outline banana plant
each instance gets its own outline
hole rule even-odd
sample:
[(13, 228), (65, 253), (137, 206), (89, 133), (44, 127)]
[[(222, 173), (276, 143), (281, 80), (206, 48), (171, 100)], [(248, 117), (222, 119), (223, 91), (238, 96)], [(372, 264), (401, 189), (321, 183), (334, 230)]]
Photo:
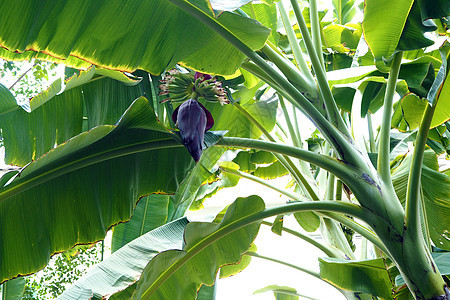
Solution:
[[(315, 244), (308, 236), (283, 227), (283, 217), (292, 214), (307, 231), (321, 230), (329, 245), (316, 245), (329, 257), (320, 259), (321, 274), (312, 274), (338, 287), (348, 299), (410, 297), (417, 299), (450, 299), (442, 257), (448, 257), (449, 178), (439, 170), (436, 155), (448, 152), (450, 81), (448, 77), (448, 2), (438, 0), (431, 6), (423, 0), (382, 1), (365, 0), (363, 25), (348, 23), (358, 8), (353, 1), (334, 1), (336, 24), (324, 22), (316, 0), (300, 3), (296, 0), (256, 3), (250, 1), (164, 0), (158, 1), (109, 1), (83, 4), (61, 0), (42, 8), (38, 1), (2, 5), (0, 12), (0, 57), (11, 60), (38, 58), (82, 68), (90, 64), (117, 71), (135, 72), (143, 80), (122, 79), (139, 88), (122, 94), (129, 106), (116, 123), (107, 117), (96, 117), (110, 97), (105, 93), (90, 94), (93, 102), (86, 102), (88, 87), (105, 80), (88, 71), (71, 80), (80, 85), (66, 83), (64, 93), (53, 98), (54, 90), (30, 102), (29, 116), (20, 110), (8, 90), (1, 85), (0, 124), (8, 161), (24, 168), (2, 176), (0, 194), (0, 276), (1, 282), (37, 271), (45, 265), (51, 255), (80, 243), (90, 243), (103, 238), (107, 229), (130, 218), (138, 200), (146, 195), (166, 194), (151, 212), (166, 215), (165, 222), (179, 219), (192, 204), (200, 206), (202, 199), (243, 176), (276, 190), (291, 199), (290, 203), (267, 209), (259, 196), (239, 198), (212, 222), (192, 222), (187, 224), (178, 247), (150, 257), (137, 282), (125, 290), (135, 299), (195, 299), (200, 286), (214, 284), (217, 273), (238, 262), (249, 256), (264, 257), (249, 249), (261, 224), (273, 226), (275, 232), (287, 231)], [(373, 245), (378, 258), (356, 260), (351, 243), (352, 230), (364, 237), (363, 247)], [(318, 130), (310, 140), (304, 137), (299, 115), (307, 117)], [(293, 188), (277, 188), (265, 179), (290, 174)], [(77, 111), (67, 127), (59, 117), (52, 121), (45, 112), (60, 112)], [(232, 161), (214, 165), (229, 148), (235, 155)], [(372, 117), (379, 110), (382, 115), (378, 135), (374, 131)], [(18, 111), (26, 122), (16, 129), (14, 125)], [(270, 288), (280, 294), (294, 293), (291, 288)], [(83, 116), (92, 124), (81, 135)], [(43, 133), (35, 127), (54, 121)], [(278, 103), (282, 117), (274, 122)], [(368, 127), (368, 139), (362, 133), (363, 125)], [(263, 219), (276, 216), (273, 225)], [(60, 106), (62, 98), (73, 100)], [(131, 244), (136, 236), (124, 239)], [(105, 71), (98, 76), (114, 76)], [(164, 82), (157, 91), (158, 79)], [(430, 32), (438, 42), (429, 39)]]

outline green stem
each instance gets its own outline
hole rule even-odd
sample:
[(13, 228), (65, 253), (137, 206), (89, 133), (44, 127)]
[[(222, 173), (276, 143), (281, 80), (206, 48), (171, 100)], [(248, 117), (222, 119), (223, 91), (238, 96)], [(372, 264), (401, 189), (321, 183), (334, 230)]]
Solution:
[(336, 183), (335, 196), (335, 200), (337, 201), (341, 201), (342, 199), (342, 181), (337, 178), (336, 179)]
[[(324, 243), (321, 243), (310, 237), (301, 233), (285, 227), (286, 226), (283, 226), (282, 231), (286, 232), (303, 240), (314, 246), (320, 250), (329, 257), (338, 258), (344, 258), (344, 256), (340, 250), (329, 245)], [(271, 226), (275, 225), (272, 223), (267, 221), (263, 221), (262, 224), (264, 225)]]
[(290, 135), (291, 138), (294, 146), (298, 148), (302, 148), (301, 145), (301, 143), (292, 125), (292, 124), (289, 113), (287, 110), (285, 103), (282, 96), (279, 96), (279, 102), (281, 107), (283, 111), (284, 117), (287, 124)]
[(371, 113), (367, 113), (367, 120), (369, 136), (369, 150), (371, 153), (375, 153), (376, 151), (376, 147), (375, 140), (373, 132), (373, 128), (372, 121)]
[(282, 214), (292, 213), (302, 211), (331, 211), (351, 215), (361, 219), (366, 213), (365, 209), (356, 205), (341, 202), (329, 201), (320, 202), (294, 203), (267, 209), (248, 215), (228, 224), (212, 233), (187, 250), (186, 254), (166, 268), (165, 270), (142, 295), (141, 299), (147, 299), (167, 280), (188, 261), (207, 247), (223, 237), (244, 227), (254, 223), (257, 223), (266, 218)]
[(274, 50), (275, 46), (271, 46), (269, 41), (261, 50), (280, 70), (286, 77), (288, 81), (294, 85), (300, 92), (305, 94), (308, 98), (313, 99), (317, 99), (318, 97), (316, 85), (314, 80), (308, 78), (302, 73), (286, 58), (276, 51)]
[(320, 90), (320, 92), (323, 97), (328, 118), (340, 131), (348, 137), (352, 136), (351, 135), (348, 128), (340, 115), (326, 77), (326, 74), (324, 70), (323, 65), (317, 54), (314, 44), (308, 31), (306, 23), (304, 19), (299, 5), (297, 0), (291, 0), (291, 3), (294, 10), (301, 33), (310, 57), (311, 61), (318, 83)]
[[(341, 159), (353, 164), (358, 165), (361, 161), (360, 156), (349, 139), (350, 135), (342, 119), (335, 108), (336, 114), (330, 114), (331, 118), (338, 116), (340, 120), (338, 126), (339, 130), (329, 122), (307, 98), (282, 75), (265, 61), (254, 51), (250, 48), (226, 28), (211, 16), (201, 10), (189, 2), (181, 0), (168, 0), (193, 16), (216, 32), (250, 59), (275, 82), (291, 97), (283, 96), (294, 104), (299, 106), (306, 115), (313, 120), (316, 125), (330, 142), (339, 152)], [(318, 80), (330, 91), (324, 72)], [(327, 106), (329, 110), (335, 104), (334, 102)]]
[(310, 5), (310, 11), (311, 29), (311, 33), (314, 46), (317, 55), (320, 61), (322, 69), (325, 73), (323, 56), (322, 52), (321, 33), (320, 19), (319, 18), (317, 6), (317, 0), (311, 0), (309, 1)]
[(382, 180), (387, 184), (391, 183), (390, 162), (389, 156), (390, 154), (390, 138), (391, 120), (393, 101), (395, 91), (402, 58), (402, 51), (395, 53), (391, 69), (390, 70), (389, 77), (385, 94), (383, 113), (382, 122), (380, 131), (380, 135), (378, 155), (378, 171)]
[[(296, 181), (304, 187), (307, 192), (313, 199), (318, 200), (318, 197), (313, 189), (307, 180), (288, 156), (275, 153), (273, 153), (284, 167), (289, 171)], [(241, 106), (238, 103), (234, 103), (235, 107), (251, 122), (258, 127), (258, 128), (271, 142), (275, 143), (277, 142), (263, 126), (250, 114)]]
[[(333, 219), (341, 223), (362, 235), (385, 252), (388, 256), (389, 254), (385, 247), (374, 233), (363, 226), (362, 226), (353, 220), (347, 217), (334, 213), (324, 212), (318, 213), (325, 217)], [(231, 168), (222, 167), (222, 171), (230, 173), (253, 181), (259, 183), (280, 193), (294, 200), (299, 201), (309, 201), (309, 199), (301, 196), (295, 193), (292, 193), (284, 189), (281, 189), (277, 187), (272, 185), (267, 181), (247, 173), (236, 170), (230, 169)]]
[(282, 1), (276, 3), (282, 19), (284, 27), (286, 31), (289, 42), (294, 56), (294, 60), (296, 61), (298, 67), (307, 77), (310, 82), (314, 82), (313, 77), (309, 70), (309, 67), (305, 59), (302, 51), (300, 47), (295, 33), (289, 19), (289, 14)]
[(408, 182), (406, 200), (405, 223), (406, 228), (413, 234), (421, 235), (422, 234), (420, 218), (421, 178), (423, 158), (428, 134), (430, 126), (436, 106), (427, 105), (419, 128), (416, 140), (416, 144), (414, 149)]
[(295, 269), (308, 274), (318, 279), (323, 280), (320, 276), (320, 274), (319, 273), (312, 270), (300, 267), (290, 263), (273, 258), (261, 255), (257, 253), (248, 251), (244, 255), (255, 257), (273, 262)]

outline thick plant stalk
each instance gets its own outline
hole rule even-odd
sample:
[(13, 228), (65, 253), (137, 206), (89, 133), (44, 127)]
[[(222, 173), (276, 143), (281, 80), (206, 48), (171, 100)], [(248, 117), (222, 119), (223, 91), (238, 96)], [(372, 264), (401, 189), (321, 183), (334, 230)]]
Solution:
[[(277, 153), (272, 153), (280, 162), (291, 174), (298, 184), (302, 186), (306, 192), (314, 200), (319, 200), (319, 199), (314, 190), (309, 183), (307, 179), (303, 175), (291, 159), (291, 158), (285, 155), (281, 155)], [(268, 140), (275, 143), (277, 142), (271, 135), (256, 119), (237, 103), (234, 103), (235, 107), (251, 122), (258, 127), (258, 128)]]
[(423, 158), (429, 129), (436, 106), (427, 105), (419, 128), (413, 153), (411, 167), (408, 180), (406, 202), (405, 225), (408, 230), (414, 234), (419, 235), (422, 233), (420, 222), (421, 179)]
[(261, 50), (282, 72), (286, 77), (294, 86), (310, 100), (317, 99), (318, 95), (316, 84), (314, 80), (307, 77), (301, 72), (286, 58), (276, 50), (276, 47), (268, 42)]
[[(334, 112), (330, 118), (335, 124), (331, 124), (305, 96), (285, 78), (264, 61), (259, 55), (219, 23), (215, 19), (187, 1), (179, 0), (168, 0), (193, 16), (216, 32), (250, 59), (288, 94), (292, 97), (284, 97), (290, 101), (293, 100), (295, 104), (302, 108), (302, 111), (314, 122), (324, 135), (330, 142), (339, 154), (340, 158), (352, 164), (359, 165), (361, 161), (360, 156), (351, 139), (348, 129), (342, 119), (332, 98), (327, 99), (331, 101), (326, 109), (333, 109), (334, 104)], [(330, 91), (324, 72), (320, 78), (318, 78), (320, 87), (324, 87)], [(337, 119), (337, 123), (332, 120)]]
[(389, 77), (385, 94), (383, 109), (383, 115), (381, 127), (380, 132), (380, 136), (378, 156), (378, 171), (382, 180), (387, 184), (391, 183), (390, 161), (389, 157), (390, 153), (390, 138), (391, 120), (393, 101), (394, 96), (399, 72), (402, 58), (402, 52), (398, 52), (394, 55), (394, 59), (390, 70)]
[[(408, 273), (405, 279), (413, 295), (415, 291), (417, 299), (432, 299), (437, 296), (434, 291), (444, 288), (444, 283), (430, 255), (428, 246), (424, 240), (421, 226), (420, 215), (421, 183), (420, 183), (423, 159), (428, 132), (436, 106), (427, 105), (420, 125), (416, 140), (416, 144), (414, 149), (408, 183), (406, 200), (405, 229), (404, 235), (405, 239), (405, 260), (410, 259), (414, 256), (419, 260), (426, 260), (422, 263), (428, 262), (429, 269), (427, 270), (420, 268), (422, 264), (406, 264), (404, 272)], [(425, 276), (427, 284), (425, 287), (422, 282)], [(423, 275), (418, 278), (414, 278), (417, 273)], [(417, 291), (413, 290), (417, 286)]]
[(251, 224), (260, 222), (266, 218), (282, 214), (292, 213), (302, 211), (330, 211), (342, 213), (354, 216), (358, 218), (365, 219), (370, 212), (356, 205), (346, 203), (331, 201), (325, 201), (321, 202), (294, 203), (268, 209), (248, 215), (231, 223), (226, 227), (220, 229), (212, 233), (206, 238), (202, 240), (189, 249), (184, 256), (180, 258), (168, 267), (152, 284), (142, 295), (142, 299), (149, 299), (154, 292), (183, 265), (205, 248), (221, 238), (235, 231)]
[(313, 68), (316, 75), (317, 81), (320, 89), (320, 93), (323, 97), (323, 101), (324, 101), (328, 119), (344, 134), (350, 138), (350, 133), (348, 128), (340, 115), (336, 104), (327, 80), (325, 70), (324, 72), (323, 64), (319, 58), (316, 49), (309, 33), (299, 5), (297, 0), (291, 0), (291, 3), (294, 10), (301, 33), (310, 57)]
[[(369, 230), (351, 219), (341, 215), (333, 213), (325, 212), (317, 213), (324, 217), (332, 219), (341, 223), (359, 233), (363, 236), (382, 249), (387, 253), (389, 253), (384, 246), (378, 238)], [(277, 187), (272, 185), (267, 181), (247, 173), (236, 170), (230, 169), (222, 166), (222, 171), (242, 177), (253, 181), (263, 185), (276, 191), (294, 200), (302, 202), (306, 202), (310, 201), (310, 199)]]
[(320, 21), (318, 13), (317, 4), (317, 0), (309, 0), (310, 8), (311, 31), (312, 38), (314, 46), (315, 49), (323, 70), (324, 72), (325, 70), (324, 65), (324, 61), (322, 52), (321, 31)]
[(281, 16), (283, 23), (284, 27), (286, 31), (290, 46), (291, 46), (294, 57), (295, 60), (299, 69), (308, 77), (311, 82), (314, 82), (312, 75), (309, 70), (307, 63), (304, 57), (295, 33), (289, 19), (289, 14), (282, 1), (276, 2), (276, 4)]

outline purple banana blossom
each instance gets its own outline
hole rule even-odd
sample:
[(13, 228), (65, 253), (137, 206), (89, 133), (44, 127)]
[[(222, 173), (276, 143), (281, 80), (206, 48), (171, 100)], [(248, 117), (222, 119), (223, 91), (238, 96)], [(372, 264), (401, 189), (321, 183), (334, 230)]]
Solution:
[(212, 79), (212, 76), (208, 74), (197, 72), (194, 75), (194, 80), (196, 80), (201, 77), (204, 78), (200, 81), (208, 80)]
[(203, 150), (204, 136), (205, 132), (213, 126), (214, 122), (211, 114), (202, 104), (195, 100), (189, 99), (176, 108), (172, 116), (173, 121), (176, 123), (180, 131), (183, 143), (195, 161), (199, 161)]

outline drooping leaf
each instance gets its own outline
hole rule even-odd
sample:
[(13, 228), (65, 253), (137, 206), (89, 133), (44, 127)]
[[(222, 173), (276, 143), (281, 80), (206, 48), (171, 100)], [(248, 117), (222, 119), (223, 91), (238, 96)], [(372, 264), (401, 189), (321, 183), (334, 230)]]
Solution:
[[(183, 62), (192, 67), (208, 73), (233, 74), (245, 57), (211, 29), (170, 2), (162, 1), (129, 1), (125, 4), (118, 1), (98, 1), (94, 3), (86, 3), (66, 1), (56, 1), (43, 6), (40, 1), (25, 1), (12, 3), (3, 3), (0, 9), (1, 46), (13, 52), (36, 51), (56, 58), (65, 59), (75, 56), (101, 67), (131, 72), (139, 68), (156, 75), (179, 62)], [(216, 20), (228, 29), (252, 49), (258, 49), (262, 47), (269, 33), (268, 29), (250, 19), (231, 12), (224, 12)], [(206, 0), (191, 1), (211, 18), (215, 18), (212, 8)], [(240, 28), (250, 29), (244, 31)]]
[[(9, 164), (23, 166), (46, 153), (57, 145), (62, 144), (77, 134), (81, 133), (86, 122), (83, 118), (87, 118), (87, 130), (99, 125), (112, 124), (116, 123), (122, 114), (134, 100), (143, 94), (141, 84), (134, 86), (128, 86), (118, 81), (107, 78), (98, 79), (92, 82), (86, 83), (94, 74), (94, 69), (92, 68), (85, 72), (81, 72), (79, 76), (74, 76), (66, 82), (65, 92), (53, 97), (54, 92), (48, 92), (54, 89), (59, 90), (59, 85), (55, 83), (49, 90), (42, 93), (31, 100), (30, 105), (32, 110), (29, 114), (16, 104), (13, 109), (5, 110), (5, 114), (0, 116), (0, 125), (2, 129), (5, 146), (5, 161)], [(8, 98), (8, 103), (12, 103), (13, 99)]]
[[(231, 264), (225, 265), (220, 268), (219, 274), (219, 278), (226, 278), (237, 274), (244, 270), (251, 262), (252, 257), (248, 255), (243, 255), (239, 262), (236, 264)], [(248, 250), (250, 252), (256, 252), (257, 248), (255, 244), (252, 244)]]
[(376, 61), (380, 62), (384, 58), (388, 59), (395, 51), (403, 31), (404, 26), (410, 10), (413, 4), (414, 0), (401, 0), (393, 2), (388, 0), (366, 0), (365, 2), (363, 27), (364, 37), (372, 52)]
[(265, 179), (274, 179), (288, 174), (289, 173), (283, 165), (278, 161), (273, 163), (268, 166), (257, 167), (253, 174), (258, 177)]
[(174, 193), (193, 166), (193, 161), (185, 149), (179, 147), (179, 139), (158, 122), (147, 100), (141, 97), (135, 101), (116, 126), (106, 125), (97, 127), (72, 139), (31, 163), (9, 184), (0, 190), (0, 242), (3, 246), (0, 250), (0, 282), (21, 274), (29, 274), (44, 267), (53, 253), (67, 249), (78, 243), (88, 243), (103, 239), (107, 229), (118, 222), (129, 219), (137, 199), (141, 196), (157, 192)]
[(393, 286), (390, 280), (384, 260), (381, 258), (371, 260), (351, 261), (335, 258), (328, 258), (324, 257), (319, 259), (320, 273), (321, 278), (339, 288), (352, 291), (362, 292), (387, 299), (392, 299), (391, 290)]
[(397, 50), (405, 51), (406, 50), (414, 50), (430, 46), (434, 44), (434, 41), (429, 39), (423, 35), (424, 33), (436, 30), (437, 28), (432, 20), (422, 20), (421, 10), (418, 1), (414, 1), (407, 18), (399, 41), (397, 46)]
[(58, 299), (64, 300), (79, 299), (90, 299), (94, 297), (100, 298), (114, 294), (127, 288), (137, 281), (148, 262), (159, 252), (181, 247), (183, 242), (183, 233), (186, 226), (189, 222), (186, 218), (182, 218), (152, 230), (126, 244), (92, 269), (61, 295)]
[(320, 218), (316, 213), (312, 212), (308, 212), (304, 211), (306, 212), (298, 212), (294, 213), (294, 216), (299, 225), (306, 231), (309, 232), (314, 232), (319, 228), (320, 224)]
[(172, 250), (160, 253), (147, 265), (139, 282), (133, 299), (174, 299), (194, 299), (200, 284), (210, 285), (214, 284), (216, 271), (223, 265), (238, 262), (253, 241), (259, 229), (259, 222), (241, 228), (235, 227), (239, 219), (247, 215), (264, 209), (264, 204), (261, 198), (257, 196), (251, 196), (247, 198), (238, 198), (228, 209), (226, 214), (220, 223), (208, 223), (194, 222), (187, 226), (185, 232), (185, 244), (182, 250)]
[[(422, 170), (421, 183), (425, 206), (426, 217), (431, 238), (434, 244), (441, 249), (450, 250), (450, 244), (448, 236), (448, 228), (450, 228), (450, 220), (446, 217), (450, 212), (450, 181), (447, 175), (438, 172), (437, 160), (433, 151), (429, 150), (424, 152), (424, 161)], [(400, 201), (404, 204), (406, 197), (407, 186), (412, 155), (407, 155), (401, 164), (392, 172), (392, 179), (394, 187)]]
[(278, 46), (279, 35), (277, 31), (278, 30), (277, 15), (277, 10), (275, 5), (273, 4), (255, 3), (251, 2), (241, 8), (246, 14), (258, 21), (263, 25), (271, 29), (271, 33), (269, 37), (269, 41)]
[(113, 236), (111, 242), (111, 252), (113, 253), (133, 240), (146, 233), (165, 224), (167, 221), (169, 213), (169, 201), (170, 195), (155, 194), (143, 197), (139, 201), (130, 220), (128, 222), (116, 225), (113, 230)]

